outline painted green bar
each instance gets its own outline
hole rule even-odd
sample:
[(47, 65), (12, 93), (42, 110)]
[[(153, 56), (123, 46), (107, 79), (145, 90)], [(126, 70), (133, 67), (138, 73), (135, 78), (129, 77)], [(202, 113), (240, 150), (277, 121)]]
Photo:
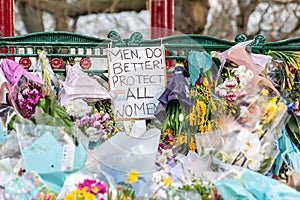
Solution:
[[(109, 47), (147, 47), (163, 45), (170, 53), (165, 59), (185, 59), (189, 51), (223, 51), (228, 49), (239, 42), (243, 42), (247, 40), (246, 36), (242, 34), (238, 34), (234, 39), (234, 41), (222, 40), (222, 39), (209, 36), (194, 34), (186, 34), (171, 36), (159, 39), (148, 40), (144, 40), (142, 34), (138, 32), (134, 32), (130, 37), (131, 38), (123, 39), (116, 30), (109, 33), (107, 38), (99, 38), (68, 32), (40, 32), (28, 34), (22, 36), (6, 37), (0, 37), (0, 49), (3, 48), (7, 49), (6, 53), (0, 53), (0, 58), (9, 57), (38, 57), (37, 50), (40, 49), (44, 49), (48, 51), (47, 57), (78, 58), (82, 58), (86, 57), (95, 58), (106, 58), (105, 49)], [(265, 54), (268, 50), (287, 51), (300, 51), (300, 38), (295, 38), (274, 42), (266, 42), (264, 35), (257, 35), (249, 45), (248, 45), (253, 53)], [(107, 80), (103, 73), (107, 73), (102, 70), (85, 70), (85, 71), (98, 74)], [(53, 70), (57, 73), (65, 73), (65, 69)], [(9, 49), (14, 47), (15, 51)]]

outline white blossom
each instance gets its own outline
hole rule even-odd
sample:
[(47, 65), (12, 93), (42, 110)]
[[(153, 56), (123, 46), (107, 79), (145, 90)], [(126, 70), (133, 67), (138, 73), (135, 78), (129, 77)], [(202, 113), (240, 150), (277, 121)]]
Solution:
[(77, 117), (82, 117), (87, 114), (91, 112), (92, 112), (92, 106), (89, 106), (84, 100), (80, 99), (76, 99), (72, 101), (70, 101), (64, 106), (66, 110), (67, 113), (72, 116)]

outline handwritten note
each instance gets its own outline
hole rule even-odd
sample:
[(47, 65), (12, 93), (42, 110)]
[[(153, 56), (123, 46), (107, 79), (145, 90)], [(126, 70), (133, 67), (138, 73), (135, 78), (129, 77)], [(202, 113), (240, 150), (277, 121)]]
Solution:
[(115, 92), (116, 98), (114, 101), (114, 110), (116, 119), (140, 119), (153, 118), (158, 102), (158, 98), (165, 89), (166, 82), (165, 59), (163, 47), (137, 47), (133, 48), (111, 48), (107, 49), (107, 55), (109, 68), (109, 84), (110, 90)]

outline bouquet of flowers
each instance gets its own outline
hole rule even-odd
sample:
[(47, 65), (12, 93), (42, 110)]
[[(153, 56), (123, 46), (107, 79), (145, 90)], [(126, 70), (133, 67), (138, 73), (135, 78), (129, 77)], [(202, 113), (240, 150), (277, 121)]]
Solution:
[(63, 188), (58, 196), (59, 199), (70, 200), (88, 200), (93, 199), (106, 200), (110, 200), (114, 199), (117, 200), (121, 200), (125, 199), (132, 200), (136, 198), (135, 192), (131, 186), (140, 178), (140, 173), (133, 169), (131, 172), (127, 173), (127, 180), (121, 185), (114, 185), (114, 183), (107, 180), (107, 177), (100, 173), (102, 177), (96, 178), (91, 178), (91, 175), (87, 174), (83, 171), (72, 175), (67, 179)]
[(266, 75), (273, 84), (281, 93), (283, 97), (288, 108), (288, 111), (290, 118), (287, 123), (286, 129), (293, 142), (298, 147), (296, 148), (300, 149), (300, 128), (299, 130), (300, 124), (300, 52), (288, 52), (270, 51), (267, 53), (273, 57), (273, 61), (267, 66)]
[(222, 134), (223, 146), (216, 155), (215, 157), (223, 162), (244, 167), (263, 173), (267, 172), (273, 164), (278, 152), (275, 142), (281, 135), (281, 126), (285, 123), (286, 111), (286, 107), (281, 97), (277, 95), (277, 91), (273, 87), (269, 87), (269, 82), (257, 75), (250, 69), (242, 65), (238, 65), (232, 62), (226, 62), (222, 71), (222, 80), (225, 81), (216, 87), (216, 92), (220, 97), (225, 99), (227, 103), (227, 112), (223, 113), (221, 118), (223, 122), (219, 128)]
[(77, 186), (77, 189), (74, 190), (66, 196), (65, 195), (64, 200), (81, 200), (96, 199), (103, 200), (107, 199), (107, 187), (106, 183), (102, 182), (98, 180), (85, 179), (81, 184), (80, 182)]
[(23, 77), (19, 81), (17, 90), (15, 95), (16, 99), (16, 105), (21, 115), (25, 118), (30, 118), (35, 113), (35, 109), (38, 104), (40, 98), (44, 98), (44, 96), (41, 85), (38, 84), (26, 79), (27, 78)]
[(64, 107), (69, 115), (70, 115), (74, 122), (84, 134), (89, 139), (88, 148), (92, 150), (112, 136), (117, 132), (117, 127), (116, 129), (114, 117), (109, 101), (110, 100), (104, 100), (93, 103), (88, 103), (82, 99), (76, 99), (68, 102)]

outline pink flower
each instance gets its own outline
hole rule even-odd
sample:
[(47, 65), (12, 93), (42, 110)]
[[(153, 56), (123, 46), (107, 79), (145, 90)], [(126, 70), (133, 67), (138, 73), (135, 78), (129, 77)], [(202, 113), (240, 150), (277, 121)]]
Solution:
[(104, 194), (107, 192), (107, 188), (105, 183), (102, 183), (98, 182), (97, 184), (96, 182), (95, 188), (96, 186), (99, 190), (98, 194), (99, 193)]
[(83, 183), (78, 184), (77, 188), (80, 190), (84, 189), (82, 188), (87, 188), (87, 192), (89, 192), (95, 195), (98, 194), (105, 194), (107, 192), (107, 188), (105, 183), (102, 183), (95, 180), (85, 179), (83, 182)]
[(237, 95), (233, 92), (229, 92), (226, 96), (227, 99), (230, 100), (234, 100), (232, 101), (236, 100)]
[(300, 110), (300, 101), (299, 100), (295, 100), (294, 103), (294, 109), (296, 110)]
[(97, 128), (100, 127), (101, 123), (99, 121), (95, 121), (93, 124), (93, 127)]
[(225, 86), (230, 89), (234, 89), (235, 88), (237, 84), (234, 82), (227, 82), (226, 81)]
[(101, 119), (104, 115), (105, 114), (104, 111), (101, 110), (99, 113), (99, 114), (101, 117)]
[(28, 92), (28, 102), (33, 105), (37, 105), (38, 101), (39, 100), (41, 96), (38, 90), (34, 89)]
[(101, 119), (102, 115), (101, 117), (100, 113), (96, 113), (91, 115), (91, 119), (94, 121), (99, 121), (97, 120)]
[(294, 102), (294, 106), (295, 114), (298, 116), (300, 116), (300, 101), (299, 100), (295, 100)]
[(26, 87), (22, 92), (22, 94), (23, 96), (28, 95), (30, 90), (28, 90), (30, 89)]
[(239, 74), (236, 74), (235, 76), (237, 83), (240, 83), (240, 78)]
[(20, 102), (25, 100), (22, 94), (20, 93), (18, 93), (17, 98), (19, 102)]

